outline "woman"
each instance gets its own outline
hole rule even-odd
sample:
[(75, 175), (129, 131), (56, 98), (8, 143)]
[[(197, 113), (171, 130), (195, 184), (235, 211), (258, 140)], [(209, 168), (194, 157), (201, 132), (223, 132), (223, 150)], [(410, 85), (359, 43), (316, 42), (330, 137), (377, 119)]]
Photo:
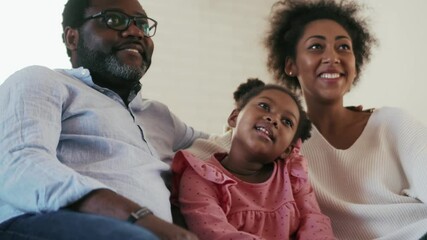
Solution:
[[(354, 111), (344, 107), (343, 102), (344, 96), (358, 80), (364, 65), (369, 60), (371, 46), (375, 43), (375, 39), (370, 33), (364, 20), (357, 15), (361, 8), (354, 2), (283, 0), (274, 5), (271, 20), (271, 28), (265, 41), (269, 53), (268, 67), (273, 73), (278, 82), (283, 83), (296, 93), (302, 94), (307, 105), (307, 113), (314, 126), (311, 137), (304, 145), (302, 151), (309, 163), (309, 176), (322, 211), (331, 218), (334, 233), (340, 239), (420, 239), (427, 231), (427, 162), (427, 128), (399, 109), (387, 107), (369, 111)], [(211, 142), (196, 141), (191, 151), (201, 156), (211, 149), (223, 147), (227, 148), (230, 134)]]

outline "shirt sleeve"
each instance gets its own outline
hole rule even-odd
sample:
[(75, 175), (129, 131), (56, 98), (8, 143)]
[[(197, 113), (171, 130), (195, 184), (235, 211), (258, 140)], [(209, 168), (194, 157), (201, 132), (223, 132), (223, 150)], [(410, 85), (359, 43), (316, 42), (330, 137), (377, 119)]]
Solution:
[(226, 207), (220, 205), (225, 204), (221, 199), (221, 194), (216, 184), (208, 181), (199, 176), (190, 166), (183, 172), (179, 189), (179, 201), (181, 211), (185, 218), (187, 225), (191, 231), (198, 235), (199, 239), (210, 239), (214, 240), (223, 239), (250, 239), (259, 240), (263, 238), (242, 231), (238, 231), (233, 225), (229, 224), (224, 210)]
[(299, 148), (293, 154), (291, 159), (289, 159), (291, 169), (290, 169), (292, 189), (297, 207), (300, 213), (300, 225), (297, 234), (297, 239), (311, 239), (316, 240), (335, 239), (332, 229), (330, 219), (322, 213), (316, 199), (315, 193), (308, 180), (307, 165), (306, 159), (301, 155), (299, 153)]
[(81, 175), (61, 163), (56, 154), (56, 148), (60, 139), (61, 127), (61, 119), (64, 102), (66, 101), (67, 91), (66, 87), (54, 79), (58, 77), (58, 73), (43, 67), (31, 67), (17, 72), (0, 86), (0, 107), (1, 111), (0, 120), (0, 181), (1, 185), (0, 196), (1, 202), (5, 203), (22, 212), (40, 212), (56, 210), (73, 202), (95, 189), (108, 188), (96, 180)]
[(138, 115), (139, 118), (149, 141), (154, 147), (159, 155), (160, 159), (171, 165), (171, 161), (176, 151), (187, 148), (198, 138), (209, 138), (208, 134), (196, 130), (182, 121), (174, 114), (170, 110), (166, 105), (155, 100), (143, 99), (143, 110)]
[(209, 137), (209, 135), (205, 133), (196, 130), (192, 127), (189, 126), (179, 119), (176, 115), (171, 112), (170, 113), (171, 119), (173, 120), (173, 124), (175, 127), (175, 139), (173, 147), (173, 151), (176, 151), (190, 147), (191, 145), (196, 139), (201, 138), (205, 139)]

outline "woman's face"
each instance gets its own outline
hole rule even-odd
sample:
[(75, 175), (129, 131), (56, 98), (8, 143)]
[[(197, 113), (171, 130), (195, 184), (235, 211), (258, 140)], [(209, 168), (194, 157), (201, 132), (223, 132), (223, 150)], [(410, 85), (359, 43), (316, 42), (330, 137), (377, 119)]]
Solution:
[(319, 102), (327, 102), (342, 101), (344, 94), (348, 92), (356, 76), (356, 68), (355, 57), (353, 51), (352, 40), (346, 30), (339, 24), (332, 20), (322, 19), (310, 22), (306, 25), (305, 30), (296, 47), (296, 57), (287, 61), (285, 70), (298, 78), (300, 84), (305, 98), (308, 104), (313, 101)]

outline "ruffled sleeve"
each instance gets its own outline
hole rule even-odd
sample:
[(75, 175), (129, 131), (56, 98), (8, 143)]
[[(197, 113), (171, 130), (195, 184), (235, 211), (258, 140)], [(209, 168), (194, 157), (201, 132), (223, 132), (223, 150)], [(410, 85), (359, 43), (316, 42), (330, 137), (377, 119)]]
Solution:
[(172, 164), (172, 169), (174, 174), (172, 196), (174, 204), (178, 204), (187, 224), (188, 228), (193, 232), (201, 239), (250, 239), (261, 240), (261, 238), (247, 232), (240, 231), (229, 222), (227, 216), (229, 212), (231, 205), (230, 187), (236, 184), (236, 181), (225, 175), (217, 165), (221, 164), (214, 158), (204, 161), (197, 158), (188, 152), (181, 151), (176, 154)]
[(307, 184), (308, 180), (307, 163), (304, 158), (300, 153), (302, 141), (299, 139), (295, 145), (288, 159), (287, 158), (288, 164), (288, 169), (290, 174), (290, 178), (294, 195), (301, 191), (303, 187)]
[(300, 213), (300, 226), (297, 235), (297, 239), (335, 239), (332, 230), (330, 219), (321, 213), (320, 209), (313, 190), (308, 180), (307, 161), (300, 153), (302, 142), (299, 138), (288, 159), (288, 165), (294, 198)]
[[(207, 161), (203, 161), (194, 156), (193, 154), (186, 150), (182, 150), (177, 152), (173, 160), (172, 164), (173, 180), (171, 200), (173, 204), (179, 206), (177, 199), (179, 194), (178, 192), (183, 173), (189, 167), (197, 173), (201, 177), (208, 181), (221, 185), (223, 185), (222, 188), (227, 188), (227, 186), (236, 184), (236, 181), (232, 179), (226, 175), (216, 166), (211, 161), (218, 161), (213, 157)], [(227, 191), (223, 192), (226, 193)]]

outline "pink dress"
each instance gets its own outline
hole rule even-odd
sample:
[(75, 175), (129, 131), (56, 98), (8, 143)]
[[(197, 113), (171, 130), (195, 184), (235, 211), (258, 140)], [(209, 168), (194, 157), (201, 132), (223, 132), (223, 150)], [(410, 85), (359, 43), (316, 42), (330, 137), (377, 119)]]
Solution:
[(299, 239), (334, 239), (329, 218), (321, 213), (313, 191), (307, 179), (306, 161), (299, 153), (299, 146), (292, 153), (286, 161), (276, 161), (272, 175), (265, 183), (251, 183), (245, 182), (235, 177), (219, 163), (227, 154), (216, 154), (206, 162), (196, 158), (188, 152), (184, 151), (178, 152), (173, 160), (172, 169), (174, 173), (173, 190), (171, 199), (173, 203), (179, 206), (189, 228), (193, 232), (201, 239), (213, 240), (218, 239), (266, 239), (270, 240)]

